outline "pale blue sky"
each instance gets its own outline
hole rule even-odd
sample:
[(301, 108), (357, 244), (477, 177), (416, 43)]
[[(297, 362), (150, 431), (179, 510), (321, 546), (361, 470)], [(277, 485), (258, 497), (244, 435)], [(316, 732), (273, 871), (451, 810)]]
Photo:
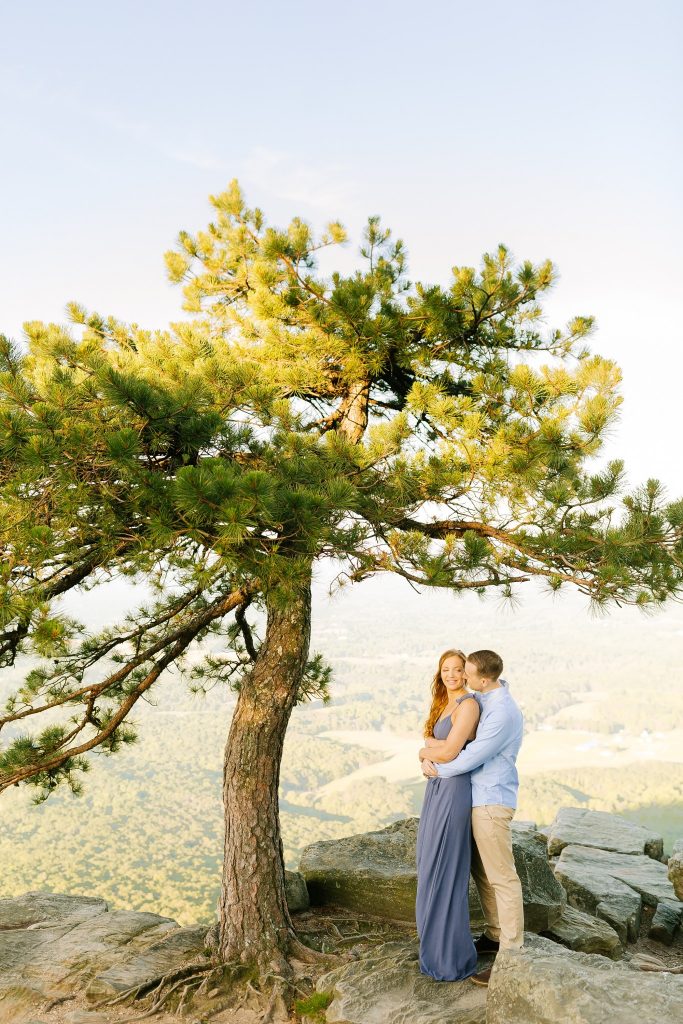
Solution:
[[(0, 330), (19, 337), (24, 319), (61, 319), (68, 300), (150, 326), (162, 326), (177, 315), (181, 296), (165, 282), (162, 257), (180, 228), (195, 229), (210, 219), (206, 196), (239, 176), (249, 200), (278, 222), (298, 213), (318, 225), (339, 216), (356, 239), (367, 214), (380, 213), (409, 246), (412, 279), (446, 279), (451, 265), (476, 262), (482, 252), (504, 240), (520, 258), (553, 258), (562, 274), (548, 307), (554, 322), (576, 313), (594, 313), (601, 328), (592, 345), (622, 364), (626, 405), (608, 452), (626, 456), (633, 483), (652, 473), (683, 494), (680, 417), (683, 346), (679, 298), (683, 278), (680, 115), (683, 76), (679, 70), (683, 4), (671, 2), (475, 3), (450, 2), (234, 3), (213, 0), (103, 3), (35, 0), (30, 5), (0, 4), (1, 229)], [(353, 248), (341, 258), (350, 266)]]

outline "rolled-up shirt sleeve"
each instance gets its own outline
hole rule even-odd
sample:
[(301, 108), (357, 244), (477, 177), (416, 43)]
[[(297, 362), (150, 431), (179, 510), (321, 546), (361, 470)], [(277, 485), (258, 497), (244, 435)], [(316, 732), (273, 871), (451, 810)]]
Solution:
[(435, 767), (438, 775), (446, 778), (469, 772), (479, 767), (486, 761), (500, 753), (510, 741), (512, 724), (503, 707), (492, 710), (486, 717), (485, 721), (481, 723), (476, 736), (456, 758), (448, 762), (436, 763)]

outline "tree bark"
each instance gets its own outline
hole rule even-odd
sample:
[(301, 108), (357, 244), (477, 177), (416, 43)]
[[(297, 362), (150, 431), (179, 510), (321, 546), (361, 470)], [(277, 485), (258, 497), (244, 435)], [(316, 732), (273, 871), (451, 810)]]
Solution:
[(279, 820), (278, 795), (281, 757), (286, 729), (308, 658), (311, 616), (311, 581), (283, 610), (266, 601), (267, 621), (265, 638), (249, 676), (243, 680), (225, 749), (223, 794), (225, 814), (225, 846), (222, 889), (219, 910), (219, 950), (222, 960), (258, 964), (258, 968), (288, 974), (288, 948), (295, 935), (286, 902), (283, 853)]
[(359, 443), (365, 432), (368, 420), (369, 382), (365, 379), (352, 385), (339, 407), (340, 422), (338, 428), (338, 432), (344, 434), (352, 443)]

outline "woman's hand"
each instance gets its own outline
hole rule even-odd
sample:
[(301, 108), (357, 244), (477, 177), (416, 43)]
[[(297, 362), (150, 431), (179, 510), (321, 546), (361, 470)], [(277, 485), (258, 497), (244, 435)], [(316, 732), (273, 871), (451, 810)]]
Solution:
[(419, 759), (430, 758), (435, 751), (435, 748), (441, 748), (445, 745), (445, 741), (437, 739), (434, 736), (425, 738), (425, 746), (420, 749), (419, 754)]

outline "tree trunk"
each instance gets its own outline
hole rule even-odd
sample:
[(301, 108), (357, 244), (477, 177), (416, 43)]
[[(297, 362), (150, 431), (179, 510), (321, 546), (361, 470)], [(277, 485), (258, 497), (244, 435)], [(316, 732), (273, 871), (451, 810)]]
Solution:
[(311, 610), (310, 582), (284, 611), (267, 602), (266, 635), (251, 672), (241, 686), (225, 750), (224, 771), (225, 846), (222, 891), (220, 899), (220, 955), (223, 960), (258, 964), (260, 968), (286, 974), (289, 968), (287, 955), (291, 939), (295, 938), (285, 896), (283, 852), (279, 824), (278, 793), (281, 758), (285, 734), (309, 653)]

